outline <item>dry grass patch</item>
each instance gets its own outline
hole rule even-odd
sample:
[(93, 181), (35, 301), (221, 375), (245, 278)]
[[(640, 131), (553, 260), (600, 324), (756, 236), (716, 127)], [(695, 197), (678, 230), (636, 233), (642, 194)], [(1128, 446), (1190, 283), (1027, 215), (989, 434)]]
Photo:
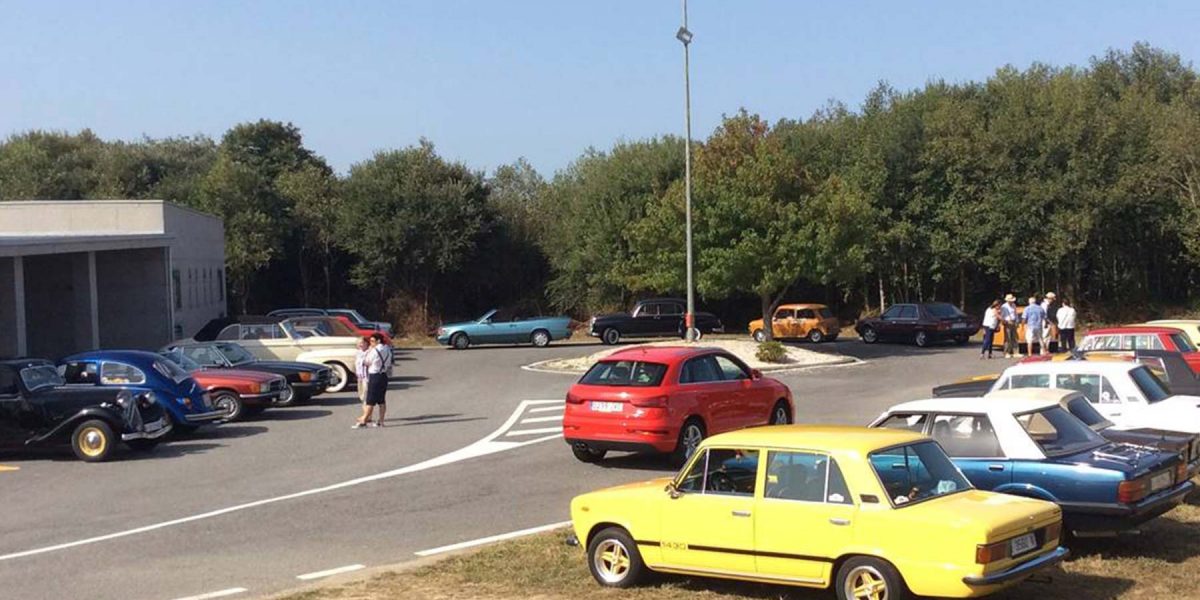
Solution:
[[(281, 600), (385, 600), (398, 599), (463, 600), (561, 600), (582, 598), (634, 600), (732, 599), (829, 600), (833, 592), (705, 579), (662, 575), (633, 590), (604, 589), (595, 584), (586, 568), (583, 549), (565, 546), (566, 529), (494, 545), (412, 570), (389, 572), (358, 582), (283, 596)], [(994, 597), (998, 600), (1038, 600), (1200, 598), (1195, 576), (1200, 570), (1200, 507), (1185, 505), (1146, 527), (1143, 535), (1115, 540), (1095, 540), (1078, 544), (1073, 560), (1050, 572), (1051, 583), (1027, 582)]]

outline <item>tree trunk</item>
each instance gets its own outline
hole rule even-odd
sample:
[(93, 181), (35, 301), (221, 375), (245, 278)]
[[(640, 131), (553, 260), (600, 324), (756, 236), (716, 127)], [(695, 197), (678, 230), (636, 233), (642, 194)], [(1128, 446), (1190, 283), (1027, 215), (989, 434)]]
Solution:
[(966, 311), (966, 279), (965, 266), (960, 264), (959, 269), (959, 306), (960, 310)]
[(332, 289), (331, 266), (332, 258), (330, 245), (327, 241), (324, 245), (324, 263), (323, 267), (325, 280), (325, 303), (326, 307), (332, 307)]
[(310, 283), (306, 267), (305, 252), (305, 245), (301, 244), (298, 251), (298, 259), (299, 277), (301, 289), (301, 298), (303, 307), (307, 307), (311, 306), (309, 301), (310, 295)]
[(771, 301), (770, 295), (765, 293), (761, 293), (760, 297), (763, 325), (763, 329), (766, 341), (770, 341), (774, 339), (773, 332), (773, 318), (774, 308)]

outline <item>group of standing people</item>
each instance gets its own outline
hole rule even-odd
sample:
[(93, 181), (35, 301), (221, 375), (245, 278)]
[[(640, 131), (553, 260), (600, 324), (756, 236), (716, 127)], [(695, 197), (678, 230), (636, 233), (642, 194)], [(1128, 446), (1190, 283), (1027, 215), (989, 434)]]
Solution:
[(1019, 326), (1023, 323), (1027, 356), (1035, 355), (1035, 347), (1043, 354), (1049, 354), (1051, 342), (1057, 339), (1059, 351), (1071, 351), (1075, 349), (1076, 310), (1065, 297), (1060, 300), (1054, 292), (1049, 292), (1040, 300), (1035, 296), (1031, 296), (1022, 311), (1018, 308), (1016, 295), (1010, 293), (1005, 296), (1003, 304), (1000, 300), (993, 301), (985, 311), (982, 325), (984, 332), (980, 358), (992, 358), (995, 335), (1002, 327), (1005, 358), (1012, 358), (1019, 355)]
[[(377, 333), (360, 339), (357, 346), (356, 367), (357, 388), (362, 407), (362, 413), (351, 428), (357, 429), (367, 427), (384, 427), (386, 414), (386, 395), (390, 370), (393, 363), (393, 356), (391, 347), (383, 342), (383, 337)], [(373, 422), (372, 416), (377, 406), (379, 413)]]

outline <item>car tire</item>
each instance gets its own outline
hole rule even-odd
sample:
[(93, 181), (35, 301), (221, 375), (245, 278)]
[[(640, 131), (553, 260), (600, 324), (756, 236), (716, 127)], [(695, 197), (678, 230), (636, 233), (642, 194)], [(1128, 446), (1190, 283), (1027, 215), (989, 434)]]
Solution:
[(697, 417), (691, 417), (685, 421), (680, 430), (675, 449), (671, 452), (671, 463), (677, 467), (683, 466), (691, 457), (706, 436), (706, 430), (702, 421)]
[(769, 425), (784, 425), (793, 424), (792, 416), (787, 404), (784, 400), (779, 400), (772, 409), (768, 422)]
[(345, 366), (336, 362), (328, 362), (324, 365), (331, 369), (330, 385), (325, 390), (331, 393), (338, 393), (347, 389), (350, 383), (349, 372)]
[(226, 421), (235, 421), (240, 419), (244, 413), (244, 405), (240, 396), (234, 392), (226, 391), (220, 391), (213, 395), (212, 402), (214, 410), (219, 410), (227, 412)]
[[(838, 600), (854, 600), (858, 598), (885, 598), (889, 600), (907, 600), (912, 597), (901, 576), (890, 563), (876, 558), (859, 556), (852, 558), (843, 563), (837, 572), (835, 587)], [(873, 593), (862, 593), (861, 589), (867, 586), (873, 589)]]
[(807, 338), (811, 343), (816, 344), (822, 343), (825, 339), (824, 333), (818, 328), (814, 328), (809, 331)]
[(274, 403), (275, 406), (284, 407), (294, 406), (301, 401), (300, 395), (291, 383), (286, 383), (283, 391), (278, 399)]
[(97, 419), (92, 419), (83, 422), (76, 426), (71, 436), (72, 449), (78, 458), (86, 462), (101, 462), (108, 459), (113, 451), (114, 445), (118, 441), (111, 426), (107, 422)]
[(922, 330), (918, 330), (914, 335), (914, 342), (916, 346), (923, 348), (929, 346), (929, 338), (928, 333)]
[(602, 460), (608, 452), (604, 450), (596, 450), (587, 446), (573, 445), (572, 450), (573, 454), (577, 460), (587, 463), (596, 463)]
[(136, 452), (149, 452), (156, 448), (160, 441), (158, 438), (152, 439), (143, 438), (126, 441), (125, 444), (132, 450)]
[(603, 343), (607, 345), (614, 345), (620, 342), (621, 334), (617, 329), (611, 327), (603, 330), (601, 338)]
[(609, 527), (598, 532), (588, 544), (587, 553), (589, 569), (595, 580), (604, 587), (627, 588), (636, 584), (644, 574), (646, 568), (636, 544), (631, 537), (624, 529), (617, 527)]
[(873, 327), (866, 326), (861, 329), (860, 336), (863, 342), (869, 344), (873, 344), (879, 341), (878, 333), (875, 331)]
[(541, 329), (539, 329), (532, 332), (530, 340), (533, 346), (538, 347), (545, 347), (549, 345), (551, 341), (551, 337), (548, 331)]
[(453, 349), (462, 350), (469, 348), (470, 344), (470, 340), (466, 333), (458, 332), (451, 337), (450, 344)]
[(766, 341), (766, 335), (764, 329), (756, 329), (752, 334), (752, 338), (755, 342), (762, 343)]

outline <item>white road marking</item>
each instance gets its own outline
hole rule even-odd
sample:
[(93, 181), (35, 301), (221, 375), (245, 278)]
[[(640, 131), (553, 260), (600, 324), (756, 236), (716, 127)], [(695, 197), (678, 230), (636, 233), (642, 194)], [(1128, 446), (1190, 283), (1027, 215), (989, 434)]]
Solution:
[(515, 430), (507, 432), (506, 436), (518, 436), (531, 435), (544, 434), (563, 431), (561, 427), (552, 427), (550, 428), (544, 428), (525, 430)]
[(546, 422), (560, 421), (564, 418), (561, 416), (552, 416), (548, 417), (539, 417), (527, 418), (520, 421), (522, 425), (531, 423)]
[(532, 408), (527, 411), (530, 413), (537, 413), (557, 411), (565, 411), (565, 403), (558, 406), (553, 406), (537, 408)]
[(235, 587), (208, 593), (180, 598), (175, 600), (208, 600), (240, 594), (249, 591), (245, 588), (239, 587)]
[(416, 552), (417, 556), (425, 557), (442, 553), (478, 546), (494, 542), (535, 534), (560, 528), (570, 525), (571, 520), (547, 525), (487, 537)]
[(365, 568), (365, 565), (359, 564), (356, 564), (305, 574), (295, 577), (300, 580), (312, 580), (355, 571)]
[(528, 407), (562, 401), (558, 400), (524, 400), (502, 425), (486, 437), (458, 450), (411, 465), (388, 471), (293, 493), (245, 503), (104, 535), (1, 555), (0, 562), (59, 551), (145, 533), (212, 518), (257, 507), (329, 492), (426, 470), (542, 442), (561, 437), (561, 428), (548, 429), (543, 433), (558, 432), (553, 435), (517, 442), (496, 440), (513, 426)]

